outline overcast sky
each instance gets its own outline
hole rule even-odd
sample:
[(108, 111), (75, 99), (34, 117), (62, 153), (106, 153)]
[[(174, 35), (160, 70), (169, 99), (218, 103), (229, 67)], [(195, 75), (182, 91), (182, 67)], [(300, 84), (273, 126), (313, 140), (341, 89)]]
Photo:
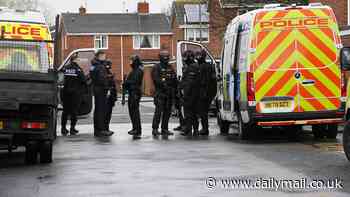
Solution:
[[(50, 0), (41, 0), (50, 6), (54, 8), (56, 13), (67, 12), (78, 12), (78, 8), (82, 5), (85, 5), (85, 1), (87, 4), (87, 12), (107, 12), (111, 13), (118, 12), (122, 12), (127, 9), (131, 12), (135, 12), (137, 7), (137, 2), (145, 0), (55, 0), (56, 1)], [(146, 1), (150, 3), (150, 12), (160, 12), (165, 9), (168, 8), (172, 1), (173, 0), (146, 0)]]

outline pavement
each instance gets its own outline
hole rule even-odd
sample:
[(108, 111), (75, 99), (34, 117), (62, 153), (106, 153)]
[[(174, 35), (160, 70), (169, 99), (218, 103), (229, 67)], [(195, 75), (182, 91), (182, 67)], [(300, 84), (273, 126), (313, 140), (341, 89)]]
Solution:
[[(346, 159), (341, 147), (341, 133), (335, 141), (314, 141), (307, 128), (301, 137), (299, 142), (290, 142), (283, 136), (283, 130), (264, 130), (254, 141), (244, 141), (238, 140), (235, 127), (231, 127), (231, 134), (227, 136), (220, 135), (215, 119), (210, 119), (210, 126), (211, 132), (209, 137), (184, 137), (178, 134), (167, 138), (154, 138), (151, 134), (151, 117), (154, 109), (151, 104), (142, 103), (142, 117), (143, 135), (141, 140), (135, 140), (126, 133), (130, 128), (130, 122), (127, 115), (127, 109), (117, 105), (111, 127), (116, 133), (112, 138), (94, 138), (90, 117), (80, 121), (78, 128), (80, 132), (79, 136), (58, 137), (54, 147), (54, 160), (53, 164), (28, 166), (23, 163), (24, 152), (22, 148), (16, 151), (9, 158), (7, 152), (0, 152), (0, 197), (117, 197), (122, 196), (169, 197), (244, 196), (278, 197), (291, 196), (331, 197), (338, 196), (350, 196), (350, 164)], [(170, 128), (176, 127), (177, 119), (171, 119)], [(310, 183), (316, 183), (317, 187), (310, 187)], [(279, 185), (271, 183), (285, 183)], [(302, 184), (305, 179), (306, 184)]]

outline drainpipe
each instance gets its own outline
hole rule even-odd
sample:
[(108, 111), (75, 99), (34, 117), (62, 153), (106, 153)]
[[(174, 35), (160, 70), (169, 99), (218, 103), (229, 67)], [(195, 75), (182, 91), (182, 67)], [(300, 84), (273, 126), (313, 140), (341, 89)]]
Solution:
[(120, 38), (121, 46), (121, 80), (124, 81), (124, 54), (123, 50), (124, 52), (123, 41), (123, 36), (122, 34)]

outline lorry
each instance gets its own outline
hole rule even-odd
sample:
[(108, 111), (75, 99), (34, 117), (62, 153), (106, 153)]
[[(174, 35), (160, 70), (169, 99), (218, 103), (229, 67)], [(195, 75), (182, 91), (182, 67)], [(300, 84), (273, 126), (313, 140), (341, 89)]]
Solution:
[[(303, 125), (312, 125), (312, 130), (315, 138), (336, 138), (338, 131), (338, 124), (344, 121), (346, 102), (346, 81), (344, 76), (345, 72), (341, 68), (339, 64), (340, 52), (342, 48), (338, 26), (334, 13), (330, 7), (316, 2), (305, 6), (272, 4), (267, 5), (262, 8), (248, 12), (233, 19), (227, 28), (223, 41), (223, 46), (220, 64), (217, 70), (220, 79), (216, 101), (218, 112), (218, 123), (222, 133), (228, 133), (231, 123), (238, 123), (238, 134), (240, 139), (249, 139), (255, 135), (259, 128), (272, 127), (284, 127), (289, 138), (295, 139)], [(178, 44), (178, 52), (186, 45), (192, 44), (189, 42)]]

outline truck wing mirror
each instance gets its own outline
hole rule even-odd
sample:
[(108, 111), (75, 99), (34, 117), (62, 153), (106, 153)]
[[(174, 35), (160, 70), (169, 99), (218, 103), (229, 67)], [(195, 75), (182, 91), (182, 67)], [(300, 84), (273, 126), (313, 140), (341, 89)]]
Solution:
[(340, 60), (341, 58), (341, 66), (342, 70), (346, 71), (350, 71), (350, 47), (344, 47), (341, 51)]

